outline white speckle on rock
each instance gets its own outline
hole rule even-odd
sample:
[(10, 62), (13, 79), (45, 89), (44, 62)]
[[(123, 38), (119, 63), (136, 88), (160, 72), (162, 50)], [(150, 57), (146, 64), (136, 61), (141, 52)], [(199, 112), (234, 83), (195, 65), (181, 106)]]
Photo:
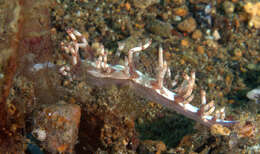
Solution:
[(44, 141), (45, 140), (47, 135), (45, 130), (40, 128), (33, 130), (33, 135), (40, 141)]

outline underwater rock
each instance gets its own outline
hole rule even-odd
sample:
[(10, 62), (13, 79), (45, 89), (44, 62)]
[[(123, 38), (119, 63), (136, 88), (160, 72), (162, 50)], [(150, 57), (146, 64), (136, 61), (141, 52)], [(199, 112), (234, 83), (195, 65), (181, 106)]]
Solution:
[(44, 108), (40, 111), (36, 111), (36, 115), (34, 119), (34, 125), (33, 134), (40, 142), (41, 140), (41, 144), (47, 151), (55, 153), (60, 152), (58, 153), (69, 152), (69, 153), (73, 152), (74, 146), (77, 142), (78, 134), (78, 130), (81, 114), (81, 107), (75, 104), (67, 104), (61, 103), (59, 104), (50, 105), (43, 107)]
[(178, 24), (177, 28), (182, 31), (185, 32), (191, 33), (192, 32), (196, 29), (197, 25), (195, 19), (191, 17), (190, 17), (186, 19), (185, 20)]
[(153, 33), (160, 36), (165, 37), (169, 37), (171, 34), (172, 29), (173, 31), (173, 26), (172, 28), (171, 24), (164, 22), (163, 22), (159, 20), (154, 20), (148, 25), (148, 29)]

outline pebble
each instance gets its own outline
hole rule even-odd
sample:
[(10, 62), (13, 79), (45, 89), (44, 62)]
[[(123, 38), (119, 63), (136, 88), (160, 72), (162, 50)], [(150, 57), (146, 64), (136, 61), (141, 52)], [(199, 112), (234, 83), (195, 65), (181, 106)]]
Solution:
[(184, 39), (182, 40), (181, 41), (181, 45), (184, 47), (189, 47), (189, 43), (188, 39)]
[(188, 9), (185, 7), (181, 7), (177, 8), (174, 8), (173, 11), (174, 15), (175, 15), (179, 16), (184, 17), (188, 15)]
[(134, 0), (133, 3), (133, 4), (136, 8), (145, 9), (151, 5), (158, 3), (159, 3), (159, 0)]
[(212, 34), (215, 40), (219, 40), (221, 37), (218, 31), (219, 30), (214, 30), (213, 34)]
[(162, 19), (165, 21), (167, 21), (169, 17), (168, 13), (163, 13), (162, 15)]
[(4, 78), (4, 74), (2, 73), (0, 73), (0, 79), (3, 79)]
[(248, 92), (246, 96), (247, 96), (248, 99), (253, 100), (254, 100), (257, 104), (260, 99), (260, 87), (259, 87), (257, 88), (256, 88)]
[(164, 22), (163, 22), (159, 20), (153, 20), (149, 26), (148, 27), (149, 30), (155, 34), (163, 37), (168, 37), (170, 36), (173, 29), (173, 26), (172, 28), (171, 24)]
[(234, 55), (239, 58), (241, 58), (243, 54), (241, 50), (238, 48), (237, 47), (234, 51)]
[(223, 4), (224, 12), (228, 15), (233, 13), (235, 9), (235, 7), (233, 3), (229, 1), (225, 1)]
[(196, 29), (192, 34), (192, 39), (196, 40), (200, 40), (202, 36), (202, 32), (200, 30)]
[(194, 31), (196, 29), (197, 25), (197, 24), (194, 18), (192, 17), (190, 17), (186, 19), (185, 20), (178, 24), (177, 28), (182, 31), (185, 32), (190, 33)]
[(247, 67), (246, 65), (247, 69), (249, 69), (251, 71), (260, 71), (260, 65), (255, 64), (253, 63), (249, 63), (248, 65), (247, 63)]
[(204, 54), (205, 52), (204, 47), (202, 46), (198, 46), (197, 48), (197, 52), (200, 54)]

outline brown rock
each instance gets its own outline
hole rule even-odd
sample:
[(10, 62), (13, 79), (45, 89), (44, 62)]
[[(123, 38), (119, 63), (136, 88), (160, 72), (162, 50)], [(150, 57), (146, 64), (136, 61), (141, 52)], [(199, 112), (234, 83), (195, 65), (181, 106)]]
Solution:
[(137, 8), (144, 9), (150, 6), (151, 5), (155, 4), (159, 2), (158, 0), (134, 0), (133, 3), (133, 5)]
[(200, 54), (204, 54), (205, 52), (204, 47), (202, 46), (198, 46), (197, 48), (197, 52)]
[(185, 7), (181, 7), (173, 9), (174, 15), (185, 17), (187, 14), (188, 16), (188, 9)]
[(192, 32), (195, 30), (197, 25), (195, 19), (191, 17), (190, 17), (186, 19), (185, 20), (178, 24), (177, 28), (182, 31), (185, 32), (191, 33)]
[(173, 28), (170, 23), (160, 21), (158, 20), (152, 20), (150, 24), (149, 24), (147, 28), (152, 32), (157, 35), (164, 37), (168, 37), (173, 33), (171, 33), (173, 29)]
[(198, 30), (195, 30), (192, 34), (192, 39), (196, 40), (200, 40), (202, 36), (202, 32), (201, 31), (197, 29)]
[(189, 43), (188, 39), (183, 39), (182, 41), (181, 39), (181, 44), (182, 46), (187, 48), (188, 46), (189, 48)]
[(77, 142), (78, 134), (78, 129), (81, 115), (80, 106), (79, 106), (75, 104), (71, 104), (59, 103), (60, 104), (49, 105), (45, 107), (40, 111), (37, 111), (36, 115), (34, 119), (34, 126), (33, 133), (36, 138), (40, 141), (42, 145), (47, 151), (55, 153), (69, 153), (73, 152), (74, 146)]

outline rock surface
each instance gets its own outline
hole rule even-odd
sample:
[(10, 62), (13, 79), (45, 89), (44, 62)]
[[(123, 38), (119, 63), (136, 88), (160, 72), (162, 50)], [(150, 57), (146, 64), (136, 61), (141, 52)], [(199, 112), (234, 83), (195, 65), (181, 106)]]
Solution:
[(74, 146), (77, 142), (78, 135), (78, 131), (81, 115), (80, 106), (73, 104), (67, 104), (59, 103), (61, 104), (52, 105), (48, 105), (41, 110), (37, 112), (34, 118), (34, 125), (33, 134), (40, 142), (41, 140), (41, 145), (47, 150), (50, 152), (55, 153), (67, 153), (65, 152), (71, 153), (73, 152)]

